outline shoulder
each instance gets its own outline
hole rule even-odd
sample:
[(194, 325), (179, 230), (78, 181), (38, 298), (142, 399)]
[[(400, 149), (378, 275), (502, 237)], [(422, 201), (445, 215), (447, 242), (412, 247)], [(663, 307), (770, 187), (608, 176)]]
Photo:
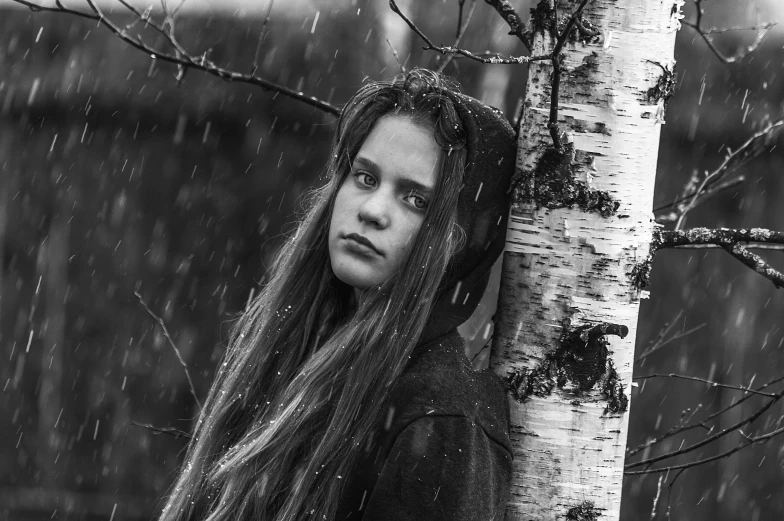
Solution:
[(500, 379), (490, 371), (474, 371), (465, 355), (464, 341), (455, 330), (443, 336), (416, 348), (404, 372), (391, 390), (383, 426), (386, 435), (394, 439), (411, 424), (425, 418), (442, 418), (446, 421), (424, 422), (418, 423), (445, 428), (460, 425), (470, 425), (481, 429), (488, 438), (511, 452), (508, 433), (509, 411), (506, 392)]

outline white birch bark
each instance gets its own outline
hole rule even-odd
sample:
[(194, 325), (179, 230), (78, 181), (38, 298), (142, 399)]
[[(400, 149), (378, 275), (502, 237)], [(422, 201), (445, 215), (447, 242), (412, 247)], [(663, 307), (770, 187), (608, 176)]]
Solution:
[[(595, 0), (587, 5), (584, 16), (602, 32), (596, 44), (569, 43), (565, 46), (560, 98), (559, 125), (574, 144), (576, 179), (609, 194), (621, 204), (615, 214), (609, 218), (577, 208), (547, 209), (530, 200), (514, 203), (510, 215), (491, 366), (503, 378), (535, 369), (558, 347), (564, 319), (571, 320), (571, 327), (609, 322), (629, 327), (626, 337), (608, 336), (610, 355), (625, 396), (629, 397), (640, 294), (628, 276), (635, 263), (646, 256), (653, 226), (652, 205), (663, 101), (648, 98), (648, 90), (656, 85), (663, 72), (657, 62), (672, 69), (674, 42), (681, 2), (654, 0)], [(608, 402), (601, 389), (604, 379), (587, 391), (576, 392), (572, 380), (542, 396), (530, 395), (522, 401), (510, 396), (512, 445), (514, 453), (513, 482), (505, 519), (517, 520), (594, 519), (586, 511), (581, 516), (572, 508), (591, 505), (602, 521), (619, 519), (628, 411), (606, 411)], [(552, 142), (547, 127), (550, 102), (551, 62), (531, 64), (516, 173), (530, 183), (544, 151)], [(551, 36), (537, 32), (532, 55), (546, 54), (555, 43)], [(579, 2), (559, 0), (559, 13), (565, 18)]]

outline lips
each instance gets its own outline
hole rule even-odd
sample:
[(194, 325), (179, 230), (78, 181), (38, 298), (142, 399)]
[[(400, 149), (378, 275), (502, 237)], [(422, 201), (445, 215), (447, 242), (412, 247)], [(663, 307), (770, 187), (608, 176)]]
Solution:
[(353, 242), (366, 247), (371, 250), (375, 253), (379, 255), (383, 255), (373, 244), (370, 240), (365, 237), (355, 233), (352, 233), (345, 236), (344, 237), (350, 245), (353, 240)]

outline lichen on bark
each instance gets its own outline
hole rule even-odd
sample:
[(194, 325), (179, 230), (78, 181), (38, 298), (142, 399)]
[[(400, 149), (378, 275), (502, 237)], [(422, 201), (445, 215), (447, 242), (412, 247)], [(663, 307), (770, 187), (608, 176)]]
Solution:
[(660, 228), (655, 227), (649, 247), (649, 251), (645, 258), (639, 262), (633, 265), (629, 273), (629, 277), (631, 284), (635, 290), (640, 291), (644, 290), (649, 284), (653, 259), (657, 250), (662, 246), (662, 234)]

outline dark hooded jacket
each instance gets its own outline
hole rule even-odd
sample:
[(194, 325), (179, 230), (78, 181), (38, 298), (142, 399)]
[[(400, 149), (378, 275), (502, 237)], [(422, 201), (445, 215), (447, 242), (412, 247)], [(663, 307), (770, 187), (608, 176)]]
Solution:
[(467, 163), (458, 203), (457, 221), (466, 233), (466, 244), (453, 258), (441, 284), (441, 294), (430, 315), (426, 328), (403, 373), (391, 390), (389, 400), (376, 434), (362, 450), (359, 460), (348, 480), (337, 511), (336, 520), (390, 521), (441, 520), (503, 520), (511, 476), (512, 455), (508, 432), (509, 414), (506, 392), (500, 379), (490, 371), (473, 371), (465, 353), (464, 341), (457, 332), (456, 327), (469, 318), (484, 293), (492, 266), (503, 250), (508, 209), (508, 189), (514, 169), (515, 139), (513, 130), (500, 112), (469, 97), (449, 91), (443, 91), (454, 103), (466, 132)]

